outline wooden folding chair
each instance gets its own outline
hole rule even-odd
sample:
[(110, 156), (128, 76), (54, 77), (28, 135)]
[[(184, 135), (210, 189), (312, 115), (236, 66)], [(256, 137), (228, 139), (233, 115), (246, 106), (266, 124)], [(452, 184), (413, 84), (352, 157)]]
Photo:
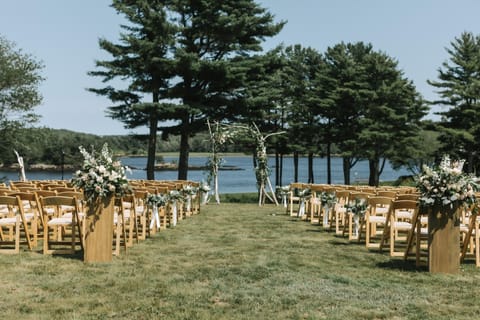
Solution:
[[(40, 197), (41, 210), (46, 224), (46, 228), (44, 232), (43, 254), (74, 254), (78, 245), (83, 251), (83, 237), (80, 217), (79, 216), (79, 203), (76, 197), (58, 196), (51, 196), (47, 197)], [(53, 212), (52, 216), (49, 212)], [(60, 246), (62, 248), (56, 248)]]
[(115, 198), (114, 204), (115, 208), (113, 226), (114, 229), (112, 231), (114, 235), (114, 249), (113, 254), (119, 257), (120, 253), (120, 247), (123, 247), (125, 255), (127, 252), (127, 242), (128, 242), (127, 238), (125, 222), (126, 218), (125, 209), (123, 198), (119, 197), (120, 198)]
[(335, 235), (342, 235), (345, 227), (347, 223), (346, 221), (347, 215), (346, 205), (348, 204), (348, 199), (350, 194), (350, 190), (336, 190), (335, 194), (336, 196), (336, 202), (333, 207), (332, 214), (332, 221), (330, 224), (331, 229), (335, 225)]
[[(393, 200), (391, 197), (381, 196), (374, 196), (368, 198), (368, 204), (369, 206), (365, 216), (365, 233), (366, 237), (365, 240), (367, 248), (379, 248), (382, 235), (383, 235), (383, 230), (386, 226), (387, 214), (391, 204)], [(377, 242), (374, 240), (377, 239)]]
[(27, 218), (24, 212), (22, 201), (19, 196), (0, 196), (0, 207), (6, 208), (8, 213), (4, 215), (0, 218), (0, 253), (19, 253), (21, 243), (26, 243), (29, 250), (33, 250), (33, 241), (29, 230), (36, 228), (36, 226), (32, 226), (36, 223), (36, 219), (34, 215), (30, 218)]
[[(413, 236), (417, 226), (416, 222), (418, 218), (419, 209), (417, 201), (407, 200), (393, 200), (387, 215), (386, 226), (383, 231), (382, 238), (379, 249), (382, 250), (384, 245), (388, 240), (390, 247), (390, 256), (405, 256), (405, 253), (408, 247), (407, 243), (411, 242)], [(397, 248), (401, 247), (401, 249)]]
[(37, 197), (35, 193), (21, 192), (15, 192), (8, 195), (10, 196), (16, 196), (20, 197), (26, 221), (29, 228), (29, 233), (32, 238), (32, 245), (35, 249), (37, 247), (39, 228), (41, 226), (43, 226), (43, 220), (42, 216), (40, 212), (40, 205)]

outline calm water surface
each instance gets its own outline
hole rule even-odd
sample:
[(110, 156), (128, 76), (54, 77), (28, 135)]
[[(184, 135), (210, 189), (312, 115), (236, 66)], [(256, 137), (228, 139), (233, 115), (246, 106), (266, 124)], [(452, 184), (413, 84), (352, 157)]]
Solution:
[[(229, 193), (256, 192), (256, 181), (251, 157), (247, 156), (233, 156), (225, 158), (224, 166), (234, 166), (241, 170), (221, 170), (219, 173), (219, 189), (220, 193)], [(134, 168), (127, 178), (136, 179), (146, 179), (146, 173), (145, 169), (147, 160), (145, 157), (126, 157), (120, 159), (124, 165), (130, 166)], [(314, 178), (315, 183), (326, 183), (327, 175), (326, 171), (327, 167), (325, 158), (314, 158)], [(368, 179), (369, 174), (368, 161), (360, 161), (351, 169), (351, 181), (360, 180), (364, 181)], [(343, 184), (342, 158), (332, 158), (332, 183), (337, 184)], [(410, 174), (405, 170), (400, 170), (396, 171), (392, 169), (390, 163), (387, 163), (380, 178), (381, 181), (390, 181), (395, 180), (400, 176)], [(61, 172), (26, 172), (27, 179), (33, 180), (62, 179)], [(293, 157), (284, 158), (283, 185), (293, 182)], [(308, 182), (307, 176), (308, 172), (307, 165), (308, 158), (299, 158), (299, 182)], [(160, 180), (173, 180), (177, 179), (177, 171), (155, 171), (155, 179)], [(206, 180), (206, 172), (199, 170), (189, 170), (188, 179), (196, 181)], [(189, 164), (195, 166), (204, 166), (207, 160), (207, 157), (190, 157)], [(14, 172), (0, 172), (0, 177), (4, 176), (9, 180), (18, 180), (18, 173)], [(272, 156), (269, 160), (269, 164), (272, 169), (271, 180), (275, 185), (275, 170), (274, 168), (275, 160)], [(179, 158), (169, 157), (164, 157), (165, 162), (177, 162)], [(64, 179), (70, 179), (72, 176), (72, 172), (64, 172)]]

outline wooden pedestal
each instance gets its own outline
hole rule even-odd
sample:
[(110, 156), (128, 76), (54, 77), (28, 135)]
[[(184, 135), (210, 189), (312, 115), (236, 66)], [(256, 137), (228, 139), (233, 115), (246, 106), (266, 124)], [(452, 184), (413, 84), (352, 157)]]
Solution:
[(86, 221), (84, 257), (84, 262), (111, 262), (112, 260), (113, 223), (114, 211), (114, 197), (110, 197), (106, 198), (100, 198), (93, 201), (88, 201), (86, 206), (87, 212)]
[(457, 207), (444, 206), (446, 207), (433, 207), (428, 217), (429, 249), (429, 271), (433, 273), (458, 273), (460, 269), (460, 238), (459, 221), (455, 213)]

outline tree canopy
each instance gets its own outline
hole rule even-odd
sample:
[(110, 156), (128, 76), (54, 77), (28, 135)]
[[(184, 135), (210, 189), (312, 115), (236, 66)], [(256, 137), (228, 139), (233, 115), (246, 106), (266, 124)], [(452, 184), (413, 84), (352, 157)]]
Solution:
[[(106, 82), (118, 78), (131, 81), (126, 91), (110, 87), (91, 90), (99, 94), (104, 95), (118, 105), (110, 108), (110, 116), (121, 120), (128, 126), (148, 125), (150, 129), (149, 135), (153, 145), (157, 131), (161, 130), (164, 138), (173, 133), (181, 136), (178, 179), (187, 179), (188, 165), (189, 139), (193, 134), (206, 129), (206, 120), (232, 119), (244, 112), (245, 88), (248, 79), (247, 74), (260, 61), (251, 57), (249, 53), (262, 51), (261, 43), (265, 37), (273, 36), (281, 30), (283, 23), (274, 23), (272, 15), (251, 0), (202, 1), (182, 0), (135, 1), (115, 0), (112, 6), (120, 13), (124, 15), (131, 24), (122, 26), (128, 33), (121, 35), (121, 44), (116, 45), (104, 39), (100, 40), (100, 46), (115, 58), (110, 61), (98, 61), (96, 66), (102, 70), (90, 72), (91, 75), (103, 77)], [(143, 103), (145, 93), (150, 93), (152, 98), (150, 103)], [(172, 120), (169, 125), (158, 128), (158, 123)], [(154, 153), (153, 147), (149, 155), (149, 160)]]
[(438, 80), (429, 80), (429, 84), (438, 89), (439, 99), (431, 103), (447, 106), (448, 110), (439, 113), (441, 117), (442, 132), (439, 138), (444, 144), (439, 153), (447, 153), (453, 156), (466, 159), (469, 172), (477, 172), (480, 168), (480, 155), (478, 151), (480, 147), (480, 125), (477, 121), (480, 117), (480, 36), (476, 36), (470, 32), (465, 32), (451, 42), (451, 48), (446, 49), (450, 57), (449, 61), (445, 61), (438, 70)]
[(23, 53), (21, 49), (17, 49), (15, 44), (0, 35), (0, 135), (2, 142), (0, 145), (0, 152), (5, 158), (10, 159), (14, 157), (13, 150), (19, 147), (17, 136), (17, 130), (27, 125), (32, 125), (38, 121), (39, 116), (34, 112), (34, 108), (40, 104), (42, 99), (39, 89), (39, 85), (44, 79), (41, 74), (43, 68), (43, 64), (30, 55)]

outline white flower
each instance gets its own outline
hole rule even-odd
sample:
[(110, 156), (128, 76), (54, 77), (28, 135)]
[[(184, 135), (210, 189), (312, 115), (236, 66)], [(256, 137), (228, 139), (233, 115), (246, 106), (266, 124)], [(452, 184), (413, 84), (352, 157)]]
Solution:
[(99, 155), (92, 149), (91, 153), (87, 152), (83, 147), (79, 147), (79, 149), (84, 158), (82, 169), (76, 172), (72, 181), (74, 185), (84, 190), (88, 200), (98, 197), (110, 196), (116, 194), (121, 195), (129, 191), (129, 186), (128, 181), (125, 175), (125, 170), (119, 161), (113, 162), (111, 154), (107, 144), (104, 144)]
[(462, 172), (464, 161), (451, 162), (450, 157), (444, 156), (439, 166), (435, 168), (423, 167), (423, 173), (417, 179), (417, 186), (421, 193), (420, 202), (423, 206), (440, 205), (453, 205), (453, 203), (464, 202), (471, 203), (475, 200), (474, 191), (478, 189), (474, 178)]

